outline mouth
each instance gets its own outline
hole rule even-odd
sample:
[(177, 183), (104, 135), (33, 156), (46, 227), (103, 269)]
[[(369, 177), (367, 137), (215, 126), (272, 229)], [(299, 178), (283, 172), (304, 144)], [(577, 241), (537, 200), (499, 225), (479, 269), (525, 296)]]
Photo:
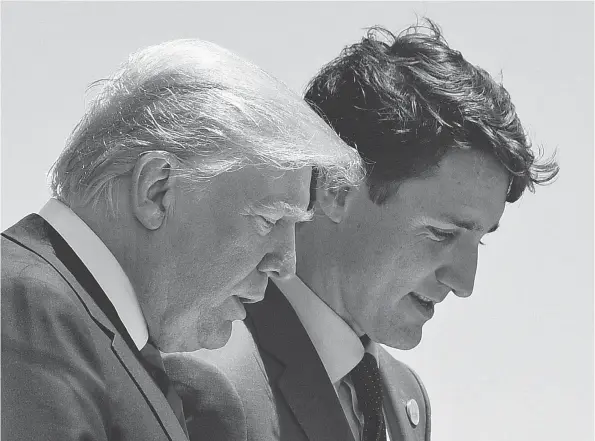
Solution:
[(411, 294), (415, 304), (420, 313), (428, 319), (432, 317), (434, 312), (434, 307), (435, 301), (427, 297), (414, 292), (411, 293)]
[(430, 298), (414, 292), (412, 294), (422, 303), (429, 306), (435, 304), (436, 302)]

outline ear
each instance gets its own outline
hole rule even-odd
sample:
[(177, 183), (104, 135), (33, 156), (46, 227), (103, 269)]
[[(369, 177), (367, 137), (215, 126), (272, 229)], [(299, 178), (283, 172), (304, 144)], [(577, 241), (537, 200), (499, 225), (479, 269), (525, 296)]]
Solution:
[(356, 190), (354, 187), (348, 186), (341, 186), (337, 188), (330, 188), (323, 186), (316, 189), (316, 200), (322, 210), (329, 219), (335, 223), (340, 223), (345, 217), (349, 203), (351, 200)]
[(177, 179), (173, 171), (179, 164), (179, 160), (169, 153), (162, 151), (149, 151), (140, 155), (133, 170), (131, 186), (133, 212), (138, 221), (146, 228), (150, 230), (155, 230), (161, 227), (166, 217), (169, 208), (173, 205), (174, 199), (173, 185)]

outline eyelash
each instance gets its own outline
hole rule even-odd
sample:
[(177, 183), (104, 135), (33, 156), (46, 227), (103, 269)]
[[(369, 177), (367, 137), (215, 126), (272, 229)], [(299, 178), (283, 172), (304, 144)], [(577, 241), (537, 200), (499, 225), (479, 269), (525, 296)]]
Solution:
[(427, 228), (430, 233), (438, 239), (432, 238), (430, 239), (433, 240), (437, 242), (441, 242), (446, 241), (452, 239), (456, 236), (456, 232), (442, 230), (432, 227), (427, 226)]
[[(428, 230), (435, 236), (442, 239), (438, 240), (434, 239), (431, 239), (437, 242), (441, 242), (449, 240), (454, 238), (457, 234), (456, 232), (450, 231), (441, 230), (436, 228), (431, 227), (427, 227)], [(485, 243), (480, 240), (479, 243), (480, 245), (485, 246)]]

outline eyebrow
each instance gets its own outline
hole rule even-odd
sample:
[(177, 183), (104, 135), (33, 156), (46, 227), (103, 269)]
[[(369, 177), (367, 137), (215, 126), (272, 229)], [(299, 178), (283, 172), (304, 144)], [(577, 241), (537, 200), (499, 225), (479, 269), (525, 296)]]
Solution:
[[(434, 218), (440, 222), (444, 222), (452, 224), (460, 228), (465, 229), (471, 231), (479, 232), (484, 231), (480, 224), (474, 221), (470, 220), (459, 219), (451, 215), (443, 214), (438, 217)], [(487, 232), (487, 234), (495, 232), (499, 227), (499, 222), (490, 228)], [(431, 219), (430, 217), (424, 216), (423, 219)]]
[(291, 218), (297, 222), (303, 222), (310, 221), (313, 216), (313, 210), (306, 210), (298, 206), (290, 204), (286, 202), (282, 201), (275, 201), (270, 203), (261, 202), (255, 203), (255, 208), (267, 211), (283, 212), (285, 217)]

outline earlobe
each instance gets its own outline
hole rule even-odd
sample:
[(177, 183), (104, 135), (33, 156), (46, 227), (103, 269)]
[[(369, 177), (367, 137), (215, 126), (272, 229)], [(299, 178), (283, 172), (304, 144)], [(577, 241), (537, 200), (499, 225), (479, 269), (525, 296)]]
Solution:
[(170, 153), (159, 151), (153, 151), (142, 154), (138, 159), (132, 174), (131, 191), (131, 200), (133, 213), (139, 222), (146, 228), (150, 230), (156, 230), (162, 226), (167, 214), (167, 207), (171, 205), (173, 196), (172, 185), (175, 179), (172, 173), (172, 169), (176, 160)]
[(348, 186), (342, 186), (338, 188), (318, 188), (316, 191), (316, 199), (318, 202), (321, 209), (329, 219), (335, 223), (339, 223), (344, 219), (348, 205), (350, 199), (354, 189)]

